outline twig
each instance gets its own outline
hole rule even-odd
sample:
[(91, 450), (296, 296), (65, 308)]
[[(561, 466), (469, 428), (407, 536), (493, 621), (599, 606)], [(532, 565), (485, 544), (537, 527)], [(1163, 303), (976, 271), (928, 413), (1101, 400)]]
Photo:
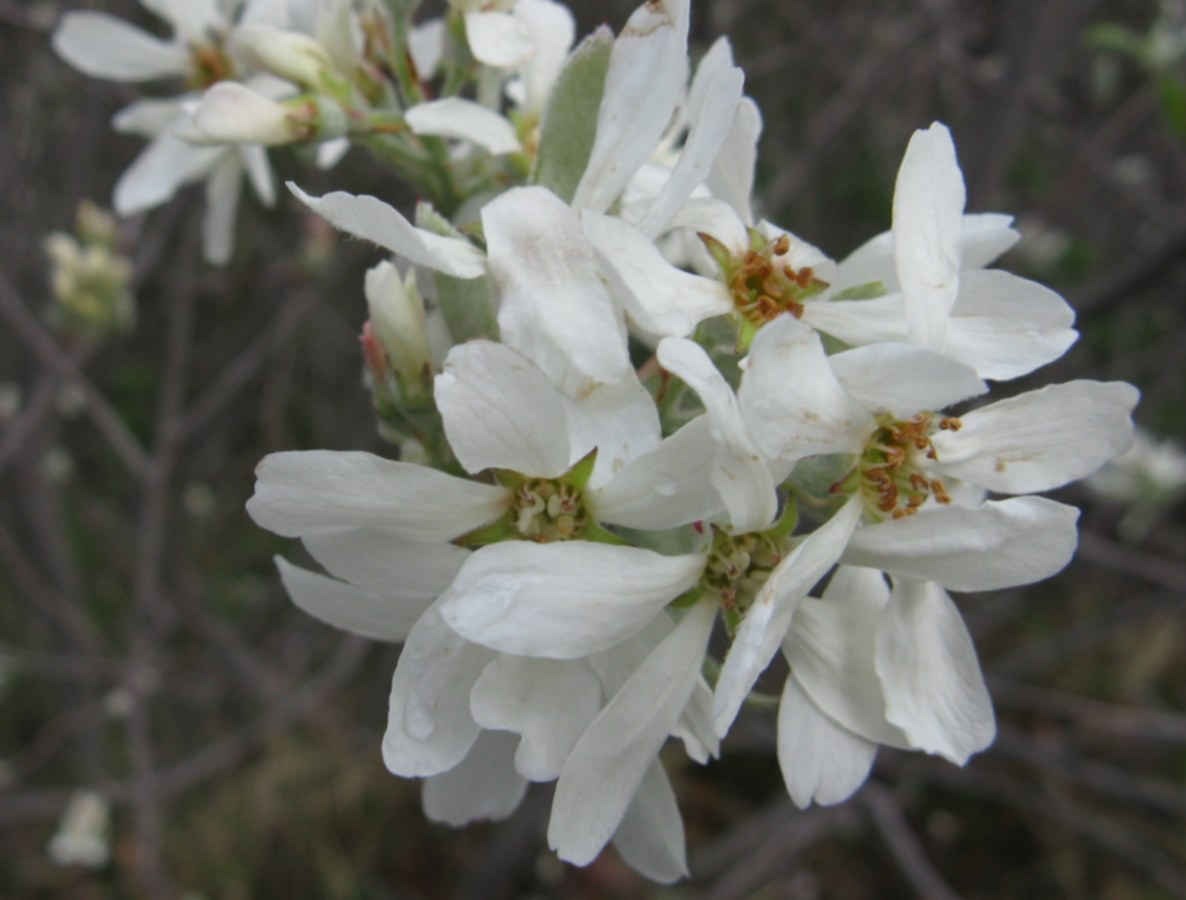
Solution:
[(897, 800), (889, 790), (873, 782), (868, 782), (860, 794), (859, 799), (869, 812), (876, 829), (893, 856), (899, 868), (917, 894), (925, 900), (958, 900), (958, 895), (931, 863), (906, 818)]
[(1160, 585), (1186, 598), (1186, 565), (1131, 547), (1127, 547), (1087, 531), (1080, 535), (1079, 556), (1089, 562)]
[[(28, 400), (18, 414), (5, 425), (0, 441), (0, 475), (17, 458), (54, 410), (54, 400), (62, 380), (52, 373), (42, 372)], [(94, 355), (96, 348), (92, 345), (79, 345), (67, 349), (68, 355), (79, 370), (83, 369)]]
[(74, 359), (64, 351), (26, 308), (14, 289), (4, 277), (0, 274), (0, 311), (17, 333), (45, 367), (63, 379), (77, 385), (86, 400), (85, 412), (129, 471), (138, 477), (142, 477), (149, 465), (146, 454), (119, 414), (79, 369)]

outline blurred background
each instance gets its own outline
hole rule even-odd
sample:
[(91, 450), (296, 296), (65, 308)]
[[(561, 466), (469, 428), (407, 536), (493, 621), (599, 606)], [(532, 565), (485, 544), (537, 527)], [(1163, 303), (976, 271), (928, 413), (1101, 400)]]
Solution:
[[(1084, 509), (1080, 555), (1062, 575), (1031, 588), (959, 598), (981, 654), (1001, 723), (997, 743), (965, 767), (882, 749), (872, 781), (847, 805), (801, 813), (789, 804), (773, 752), (773, 712), (750, 710), (737, 725), (722, 760), (704, 769), (668, 759), (686, 820), (693, 878), (668, 889), (645, 884), (609, 851), (584, 871), (556, 862), (543, 841), (550, 789), (534, 789), (511, 821), (456, 831), (428, 823), (419, 810), (419, 785), (388, 776), (378, 752), (397, 649), (343, 636), (292, 609), (271, 566), (275, 552), (299, 559), (299, 548), (254, 526), (243, 512), (257, 462), (270, 451), (310, 448), (386, 450), (376, 434), (358, 352), (363, 273), (381, 254), (340, 238), (284, 197), (272, 212), (245, 198), (233, 263), (220, 271), (199, 261), (200, 188), (118, 228), (116, 250), (130, 259), (129, 284), (109, 320), (56, 302), (46, 235), (73, 229), (83, 199), (108, 207), (113, 184), (142, 142), (110, 131), (109, 118), (140, 89), (84, 78), (53, 56), (47, 36), (63, 10), (96, 7), (152, 27), (152, 17), (134, 0), (85, 3), (0, 0), (0, 896), (18, 898), (701, 898), (1096, 897), (1117, 900), (1186, 896), (1186, 462), (1173, 443), (1186, 444), (1186, 5), (1180, 0), (832, 0), (828, 3), (694, 0), (693, 54), (727, 33), (765, 117), (758, 191), (764, 214), (839, 258), (889, 225), (894, 175), (911, 131), (938, 119), (951, 125), (968, 185), (969, 210), (1014, 212), (1024, 239), (999, 265), (1054, 286), (1077, 308), (1082, 338), (1064, 359), (1002, 393), (1080, 377), (1127, 380), (1141, 387), (1142, 452), (1106, 478), (1055, 495)], [(273, 153), (280, 174), (316, 193), (335, 188), (376, 194), (406, 209), (413, 199), (359, 149), (329, 174), (317, 172), (304, 152)], [(575, 2), (582, 35), (603, 20), (620, 29), (634, 2)]]

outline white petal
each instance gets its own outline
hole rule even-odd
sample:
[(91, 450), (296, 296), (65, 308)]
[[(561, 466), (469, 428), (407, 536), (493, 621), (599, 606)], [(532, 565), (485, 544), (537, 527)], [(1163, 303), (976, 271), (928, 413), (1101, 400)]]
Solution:
[(795, 679), (820, 711), (848, 731), (874, 742), (908, 747), (904, 734), (887, 722), (881, 686), (874, 664), (877, 631), (882, 610), (890, 594), (882, 573), (875, 570), (841, 566), (832, 578), (822, 600), (806, 596), (794, 614), (793, 624), (784, 643), (784, 651)]
[(681, 740), (689, 757), (701, 764), (706, 764), (710, 759), (720, 756), (720, 741), (713, 728), (712, 720), (713, 704), (713, 693), (711, 688), (702, 676), (697, 683), (679, 721), (672, 731), (672, 736)]
[(721, 445), (711, 479), (727, 509), (734, 529), (740, 532), (759, 530), (770, 525), (777, 511), (777, 498), (772, 477), (764, 459), (743, 418), (738, 399), (702, 347), (684, 338), (666, 338), (658, 345), (657, 358), (663, 367), (693, 388), (704, 403), (714, 436)]
[(729, 127), (742, 96), (744, 77), (740, 69), (732, 66), (716, 73), (706, 87), (699, 104), (690, 110), (691, 128), (676, 164), (663, 187), (652, 203), (638, 229), (652, 239), (664, 231), (677, 211), (694, 189), (705, 180), (729, 133)]
[(594, 471), (589, 482), (590, 488), (595, 488), (606, 482), (631, 461), (659, 446), (661, 430), (657, 408), (650, 394), (631, 369), (618, 383), (602, 385), (580, 398), (563, 397), (570, 450), (569, 462), (573, 465), (596, 447), (598, 452)]
[(534, 49), (531, 30), (511, 13), (492, 11), (488, 12), (469, 12), (465, 14), (466, 35), (470, 50), (479, 62), (499, 68), (508, 68), (526, 59)]
[(451, 770), (429, 777), (423, 784), (422, 803), (426, 816), (433, 821), (459, 827), (478, 820), (503, 820), (517, 808), (526, 792), (528, 781), (513, 770), (512, 761), (518, 739), (513, 735), (500, 732), (483, 732), (460, 764)]
[(376, 640), (398, 642), (406, 640), (413, 627), (427, 608), (428, 603), (395, 599), (360, 590), (345, 583), (292, 565), (277, 556), (274, 560), (286, 589), (295, 605), (311, 616), (335, 627)]
[(69, 64), (80, 71), (93, 77), (122, 81), (139, 81), (186, 75), (188, 56), (183, 46), (165, 42), (113, 16), (96, 12), (74, 12), (64, 15), (52, 39), (55, 51)]
[(662, 745), (676, 723), (696, 683), (716, 613), (712, 603), (700, 603), (691, 608), (669, 636), (652, 651), (580, 739), (569, 758), (557, 784), (547, 839), (561, 858), (580, 866), (592, 861), (618, 829), (631, 802)]
[(330, 169), (337, 165), (350, 149), (351, 145), (349, 138), (339, 138), (322, 142), (317, 146), (316, 163), (318, 168), (324, 170)]
[[(207, 40), (210, 30), (218, 31), (223, 30), (229, 23), (224, 10), (227, 5), (223, 0), (165, 0), (157, 5), (163, 9), (167, 6), (169, 12), (161, 14), (172, 23), (179, 37), (189, 41)], [(250, 6), (257, 6), (262, 0), (252, 0)]]
[(965, 214), (962, 221), (961, 242), (961, 265), (964, 270), (981, 269), (989, 265), (1018, 242), (1020, 235), (1012, 226), (1013, 219), (1011, 215), (996, 213), (983, 213), (979, 214)]
[(946, 592), (934, 583), (895, 579), (894, 589), (877, 635), (876, 666), (884, 687), (888, 718), (905, 732), (913, 746), (961, 765), (974, 753), (986, 748), (995, 738), (995, 717), (972, 642), (959, 612)]
[(237, 148), (240, 162), (258, 198), (265, 206), (272, 207), (275, 203), (275, 187), (272, 176), (272, 172), (265, 148), (260, 145), (242, 145)]
[(447, 35), (446, 24), (444, 18), (435, 18), (412, 27), (408, 33), (407, 48), (420, 80), (429, 81), (435, 76), (444, 52)]
[(470, 557), (441, 601), (442, 616), (458, 633), (494, 649), (519, 655), (572, 659), (602, 650), (622, 640), (655, 616), (669, 602), (696, 583), (704, 567), (704, 556), (692, 555), (669, 557), (639, 548), (571, 541), (546, 544), (507, 542), (480, 548)]
[(823, 805), (833, 805), (848, 799), (867, 779), (877, 751), (877, 744), (847, 730), (822, 712), (802, 689), (794, 677), (788, 676), (779, 704), (777, 749), (779, 762), (788, 791), (795, 805), (804, 810), (814, 802)]
[(473, 474), (487, 468), (500, 468), (538, 477), (556, 478), (569, 468), (570, 458), (563, 402), (550, 381), (529, 359), (506, 346), (481, 339), (454, 346), (446, 359), (443, 372), (434, 380), (434, 395), (451, 449), (465, 470)]
[(895, 343), (879, 343), (835, 354), (827, 358), (832, 370), (848, 392), (872, 409), (889, 411), (898, 418), (907, 419), (922, 411), (935, 411), (987, 392), (988, 386), (977, 377), (975, 370), (938, 352), (921, 347)]
[(469, 696), (474, 683), (495, 655), (492, 651), (464, 640), (443, 623), (435, 605), (427, 610), (412, 630), (402, 651), (393, 677), (387, 727), (381, 746), (385, 765), (394, 774), (406, 777), (425, 777), (454, 769), (464, 758), (481, 731), (471, 716)]
[(674, 792), (661, 763), (656, 759), (647, 771), (613, 838), (613, 845), (629, 865), (649, 880), (666, 884), (687, 876), (686, 847), (682, 819)]
[(911, 139), (898, 174), (893, 203), (893, 236), (896, 267), (904, 298), (907, 323), (914, 340), (926, 346), (941, 348), (946, 331), (948, 318), (959, 287), (959, 250), (965, 192), (950, 133), (945, 126), (935, 122), (929, 129), (917, 131)]
[(169, 133), (163, 133), (154, 138), (118, 179), (114, 193), (114, 208), (121, 215), (132, 215), (168, 201), (181, 186), (199, 180), (209, 173), (227, 153), (226, 148), (194, 146)]
[(897, 293), (872, 299), (839, 301), (823, 299), (810, 300), (804, 304), (803, 321), (822, 333), (832, 336), (854, 347), (883, 342), (903, 343), (911, 341), (906, 326), (904, 303), (901, 295)]
[(467, 140), (483, 148), (493, 155), (498, 155), (518, 152), (522, 149), (513, 126), (505, 117), (472, 101), (456, 97), (449, 97), (416, 105), (406, 111), (405, 119), (412, 131), (419, 135), (430, 135)]
[(171, 131), (173, 125), (179, 117), (184, 116), (184, 103), (188, 102), (195, 95), (185, 95), (181, 98), (159, 99), (155, 98), (143, 98), (135, 101), (117, 112), (112, 120), (112, 127), (116, 132), (136, 134), (144, 137), (151, 138), (165, 131)]
[(744, 365), (745, 373), (737, 395), (747, 422), (762, 454), (788, 462), (814, 455), (859, 452), (873, 429), (873, 420), (867, 408), (847, 392), (836, 377), (823, 350), (818, 334), (793, 316), (784, 315), (762, 328), (754, 340)]
[(394, 533), (374, 528), (358, 528), (304, 536), (303, 542), (314, 559), (333, 575), (365, 591), (384, 597), (403, 599), (433, 599), (448, 587), (470, 551), (445, 542), (427, 542), (403, 538)]
[(550, 92), (564, 65), (575, 38), (576, 25), (572, 14), (566, 6), (549, 0), (518, 0), (513, 9), (513, 15), (526, 26), (532, 35), (533, 52), (521, 71), (526, 93), (525, 112), (540, 113), (548, 99)]
[(1079, 510), (1039, 497), (1019, 497), (998, 501), (990, 501), (975, 509), (952, 506), (929, 509), (910, 517), (862, 527), (852, 537), (843, 559), (846, 564), (874, 568), (920, 580), (933, 580), (951, 590), (966, 591), (988, 590), (1031, 583), (1055, 574), (1068, 563), (1077, 545), (1076, 524)]
[(532, 781), (545, 782), (558, 778), (565, 761), (583, 732), (601, 710), (601, 684), (593, 669), (586, 660), (563, 661), (501, 655), (488, 665), (474, 686), (470, 699), (472, 716), (482, 728), (513, 732), (521, 737), (514, 759), (515, 771)]
[[(679, 210), (671, 224), (671, 229), (687, 229), (697, 234), (706, 233), (720, 242), (735, 256), (742, 256), (748, 248), (748, 235), (745, 224), (735, 209), (726, 203), (711, 197), (693, 197)], [(706, 269), (696, 269), (717, 276), (719, 266), (713, 260)]]
[(752, 99), (743, 97), (737, 108), (726, 140), (715, 160), (706, 184), (714, 196), (723, 200), (741, 215), (746, 226), (753, 223), (750, 204), (757, 159), (757, 148), (763, 125), (760, 109)]
[(654, 0), (638, 7), (614, 43), (598, 117), (596, 135), (586, 170), (575, 192), (573, 206), (603, 212), (607, 210), (654, 149), (667, 126), (684, 85), (690, 0)]
[(499, 326), (503, 341), (533, 359), (568, 396), (581, 397), (601, 385), (619, 382), (631, 370), (621, 315), (598, 277), (596, 261), (575, 212), (551, 192), (537, 186), (509, 190), (482, 209), (490, 272), (500, 293)]
[(586, 234), (596, 250), (603, 271), (609, 279), (615, 295), (624, 305), (628, 314), (647, 332), (660, 336), (687, 336), (704, 319), (727, 313), (732, 309), (732, 297), (719, 281), (687, 273), (671, 265), (650, 240), (620, 219), (584, 210), (581, 219)]
[(408, 540), (450, 540), (504, 513), (507, 502), (505, 489), (462, 479), (420, 466), (388, 460), (363, 452), (295, 451), (270, 454), (258, 465), (256, 490), (246, 509), (259, 525), (284, 536), (304, 536), (341, 528), (368, 527), (384, 528)]
[(395, 209), (372, 196), (358, 196), (343, 192), (334, 192), (318, 198), (308, 195), (290, 181), (287, 186), (294, 195), (316, 213), (341, 230), (379, 245), (416, 264), (428, 267), (450, 276), (467, 279), (480, 277), (485, 274), (485, 262), (481, 251), (467, 241), (443, 236), (415, 227)]
[(709, 486), (717, 451), (707, 416), (700, 416), (663, 441), (654, 451), (635, 459), (604, 485), (592, 492), (591, 499), (599, 521), (634, 528), (664, 530), (708, 518), (723, 510), (719, 494)]
[(206, 184), (206, 208), (202, 225), (203, 253), (206, 260), (215, 265), (224, 265), (230, 261), (233, 250), (236, 217), (242, 191), (243, 171), (237, 154), (229, 151), (209, 175)]
[(728, 732), (753, 684), (768, 665), (785, 636), (801, 600), (835, 563), (858, 522), (861, 512), (860, 500), (853, 497), (829, 521), (800, 542), (775, 569), (747, 612), (726, 656), (717, 682), (714, 703), (714, 729), (721, 738)]
[(933, 441), (942, 471), (996, 492), (1023, 493), (1050, 490), (1088, 475), (1131, 445), (1133, 430), (1131, 414), (1139, 398), (1138, 390), (1123, 382), (1077, 381), (1051, 386), (999, 402), (961, 416), (962, 428), (957, 432), (938, 432)]
[(1079, 336), (1073, 328), (1074, 312), (1062, 297), (1049, 289), (1009, 273), (995, 270), (964, 272), (942, 351), (974, 367), (982, 377), (999, 380), (1020, 377), (1060, 357)]

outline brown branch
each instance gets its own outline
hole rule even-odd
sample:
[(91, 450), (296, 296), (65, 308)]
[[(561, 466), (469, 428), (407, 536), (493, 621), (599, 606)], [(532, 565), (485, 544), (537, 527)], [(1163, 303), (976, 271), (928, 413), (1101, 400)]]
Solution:
[(898, 867), (917, 894), (925, 900), (958, 900), (958, 895), (931, 863), (892, 792), (874, 782), (868, 782), (860, 793), (859, 799), (868, 811), (877, 831), (894, 858)]

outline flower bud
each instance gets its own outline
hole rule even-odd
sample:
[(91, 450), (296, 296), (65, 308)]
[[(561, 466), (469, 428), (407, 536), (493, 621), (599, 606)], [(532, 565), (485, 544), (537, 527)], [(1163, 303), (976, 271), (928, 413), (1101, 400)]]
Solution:
[(86, 790), (74, 794), (64, 814), (58, 829), (50, 841), (46, 851), (53, 863), (59, 866), (77, 865), (91, 869), (103, 868), (111, 855), (108, 838), (109, 805), (105, 798), (97, 792)]
[(315, 89), (333, 69), (333, 64), (325, 48), (316, 40), (306, 35), (261, 24), (248, 24), (238, 28), (235, 33), (235, 41), (249, 59), (257, 66), (272, 74), (310, 89)]
[(430, 351), (425, 329), (425, 309), (415, 281), (414, 270), (409, 270), (406, 279), (402, 279), (397, 268), (389, 262), (383, 262), (366, 273), (365, 290), (373, 333), (389, 359), (408, 395), (415, 396), (428, 389), (432, 372)]
[(239, 83), (227, 81), (218, 83), (206, 91), (187, 125), (177, 128), (178, 134), (186, 140), (199, 144), (240, 143), (278, 145), (306, 139), (308, 130), (287, 107), (258, 93)]

